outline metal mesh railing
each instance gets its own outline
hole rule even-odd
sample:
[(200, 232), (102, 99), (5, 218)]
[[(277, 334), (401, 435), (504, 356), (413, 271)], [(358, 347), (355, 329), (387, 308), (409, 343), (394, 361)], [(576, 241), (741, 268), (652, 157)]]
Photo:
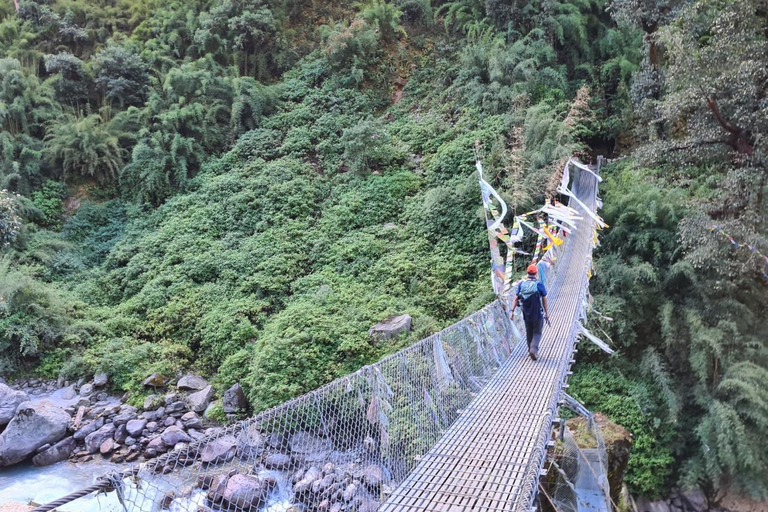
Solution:
[(554, 508), (558, 512), (608, 512), (612, 511), (608, 475), (608, 464), (606, 448), (598, 424), (590, 418), (575, 434), (566, 428), (563, 439), (558, 447), (554, 460), (554, 464), (557, 470), (551, 494)]
[(375, 364), (247, 420), (219, 430), (200, 441), (179, 448), (143, 465), (127, 478), (112, 477), (126, 510), (147, 511), (171, 510), (195, 512), (202, 510), (250, 511), (255, 510), (375, 510), (391, 489), (404, 479), (421, 457), (431, 448), (511, 352), (512, 328), (500, 303), (494, 302), (475, 314)]

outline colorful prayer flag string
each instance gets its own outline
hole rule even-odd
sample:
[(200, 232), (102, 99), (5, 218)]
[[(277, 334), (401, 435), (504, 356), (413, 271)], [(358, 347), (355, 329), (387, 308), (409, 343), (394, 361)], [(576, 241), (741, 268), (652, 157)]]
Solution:
[[(768, 267), (768, 256), (759, 251), (754, 245), (747, 242), (738, 242), (729, 234), (723, 230), (720, 226), (713, 225), (709, 227), (711, 232), (717, 232), (724, 236), (735, 248), (740, 248), (744, 247), (748, 249), (753, 253), (757, 255), (762, 259), (765, 266)], [(762, 273), (764, 279), (768, 280), (768, 268), (766, 268)]]

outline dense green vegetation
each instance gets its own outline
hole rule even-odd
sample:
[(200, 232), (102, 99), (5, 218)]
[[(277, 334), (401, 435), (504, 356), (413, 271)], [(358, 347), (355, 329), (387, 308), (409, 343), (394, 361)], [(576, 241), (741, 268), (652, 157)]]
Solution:
[[(546, 0), (311, 2), (288, 0), (87, 0), (0, 1), (0, 165), (0, 297), (0, 373), (75, 377), (107, 370), (116, 388), (135, 392), (146, 374), (197, 371), (213, 378), (220, 389), (238, 380), (247, 389), (253, 410), (261, 410), (353, 370), (490, 302), (487, 245), (474, 170), (473, 142), (479, 139), (490, 179), (516, 211), (525, 211), (551, 193), (564, 157), (602, 153), (630, 157), (605, 169), (604, 214), (611, 227), (604, 237), (593, 285), (596, 333), (612, 341), (621, 355), (608, 359), (593, 351), (574, 383), (574, 393), (590, 407), (601, 409), (632, 430), (637, 441), (627, 480), (634, 492), (656, 496), (677, 482), (700, 484), (713, 494), (731, 485), (765, 498), (768, 367), (765, 267), (756, 255), (707, 230), (713, 222), (765, 253), (768, 56), (764, 0)], [(410, 336), (377, 346), (369, 342), (366, 330), (382, 318), (407, 311), (415, 320)]]

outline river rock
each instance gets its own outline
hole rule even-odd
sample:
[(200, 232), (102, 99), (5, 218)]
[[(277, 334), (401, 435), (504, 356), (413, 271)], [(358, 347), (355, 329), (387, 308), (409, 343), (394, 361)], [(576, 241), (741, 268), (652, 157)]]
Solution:
[(198, 414), (193, 411), (183, 414), (180, 419), (185, 429), (202, 429), (202, 423), (201, 419)]
[(77, 393), (73, 385), (71, 385), (62, 389), (58, 397), (64, 400), (69, 400), (74, 399), (77, 395)]
[(147, 425), (147, 420), (143, 419), (134, 419), (136, 420), (131, 420), (126, 423), (127, 432), (130, 436), (135, 438), (140, 436), (142, 432)]
[(154, 388), (163, 387), (167, 381), (166, 377), (159, 374), (152, 374), (145, 379), (141, 384), (145, 387), (149, 387)]
[(158, 454), (167, 451), (168, 445), (163, 441), (162, 436), (157, 436), (149, 441), (147, 445), (147, 450), (155, 450)]
[(378, 342), (393, 338), (404, 332), (406, 333), (410, 331), (411, 327), (412, 319), (410, 315), (404, 314), (406, 315), (394, 316), (375, 325), (368, 331), (368, 333), (371, 339)]
[(290, 438), (290, 449), (292, 457), (300, 462), (313, 463), (321, 463), (326, 461), (332, 448), (332, 446), (330, 442), (305, 432), (298, 432)]
[(203, 378), (199, 376), (195, 375), (186, 375), (179, 380), (176, 387), (180, 390), (191, 391), (197, 391), (202, 390), (208, 386), (208, 382)]
[(158, 395), (152, 394), (146, 397), (143, 403), (143, 409), (146, 411), (152, 410), (163, 405), (164, 401), (163, 397)]
[(161, 437), (164, 443), (169, 446), (174, 446), (178, 443), (182, 442), (184, 443), (188, 443), (192, 441), (191, 437), (185, 432), (180, 428), (174, 425), (166, 428)]
[(68, 459), (74, 450), (76, 445), (75, 439), (71, 436), (60, 441), (46, 450), (33, 457), (32, 461), (35, 467), (40, 467), (47, 466)]
[(265, 500), (267, 496), (276, 483), (274, 479), (270, 478), (260, 478), (250, 475), (236, 474), (228, 480), (224, 491), (222, 497), (229, 509), (245, 509), (245, 510), (258, 508)]
[(103, 426), (104, 426), (105, 422), (104, 418), (102, 417), (96, 420), (89, 423), (85, 425), (76, 431), (73, 436), (76, 441), (80, 441)]
[(166, 414), (172, 414), (180, 412), (185, 410), (186, 408), (184, 402), (180, 401), (176, 401), (168, 405), (165, 409)]
[(113, 424), (106, 424), (99, 429), (85, 437), (85, 445), (86, 449), (90, 454), (94, 454), (99, 451), (102, 444), (108, 439), (112, 439), (114, 435), (116, 428)]
[(233, 437), (227, 436), (208, 442), (204, 447), (201, 453), (201, 461), (204, 463), (214, 463), (227, 462), (234, 458), (236, 447), (236, 441)]
[(240, 458), (249, 458), (260, 455), (264, 449), (265, 441), (257, 425), (251, 423), (240, 431), (237, 438), (237, 453)]
[(128, 413), (119, 414), (113, 417), (112, 422), (116, 425), (122, 425), (136, 418), (136, 414), (128, 412)]
[(225, 391), (222, 400), (222, 405), (224, 413), (235, 413), (246, 409), (248, 403), (244, 393), (238, 382)]
[(0, 427), (7, 425), (13, 418), (19, 405), (29, 400), (29, 396), (25, 392), (11, 388), (4, 383), (0, 383)]
[(370, 464), (363, 469), (362, 480), (369, 488), (375, 491), (379, 489), (382, 484), (388, 480), (381, 466), (374, 464)]
[(99, 387), (105, 387), (108, 381), (108, 377), (106, 373), (102, 372), (101, 373), (97, 373), (94, 377), (93, 381), (93, 385), (98, 388)]
[(100, 445), (99, 450), (101, 454), (105, 456), (113, 452), (116, 444), (113, 438), (108, 438)]
[(214, 392), (212, 385), (208, 385), (202, 390), (192, 394), (187, 397), (187, 404), (190, 410), (199, 413), (205, 411), (210, 401), (213, 398)]
[(79, 393), (82, 397), (88, 397), (93, 394), (94, 390), (94, 386), (89, 383), (85, 383), (87, 384), (83, 384), (80, 388)]
[(159, 427), (158, 423), (154, 421), (151, 421), (146, 424), (146, 429), (151, 433), (153, 433), (157, 431)]
[(285, 454), (279, 453), (276, 453), (268, 455), (264, 461), (264, 465), (266, 469), (280, 470), (284, 470), (289, 468), (291, 464), (292, 460), (290, 456)]
[(117, 427), (114, 434), (113, 438), (117, 444), (124, 444), (126, 440), (129, 436), (126, 425), (122, 424)]
[(0, 436), (0, 467), (12, 465), (22, 461), (34, 453), (41, 446), (47, 443), (55, 443), (61, 440), (66, 434), (71, 417), (62, 409), (47, 401), (39, 402), (25, 402), (19, 405), (15, 416), (8, 424), (6, 428)]

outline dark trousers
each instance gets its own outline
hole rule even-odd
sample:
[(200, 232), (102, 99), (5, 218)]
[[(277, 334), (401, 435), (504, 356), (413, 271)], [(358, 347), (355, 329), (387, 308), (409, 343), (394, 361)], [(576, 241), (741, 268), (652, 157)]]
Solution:
[(533, 350), (537, 355), (539, 350), (539, 346), (541, 339), (544, 320), (543, 317), (530, 322), (526, 320), (525, 323), (527, 343), (529, 350)]

